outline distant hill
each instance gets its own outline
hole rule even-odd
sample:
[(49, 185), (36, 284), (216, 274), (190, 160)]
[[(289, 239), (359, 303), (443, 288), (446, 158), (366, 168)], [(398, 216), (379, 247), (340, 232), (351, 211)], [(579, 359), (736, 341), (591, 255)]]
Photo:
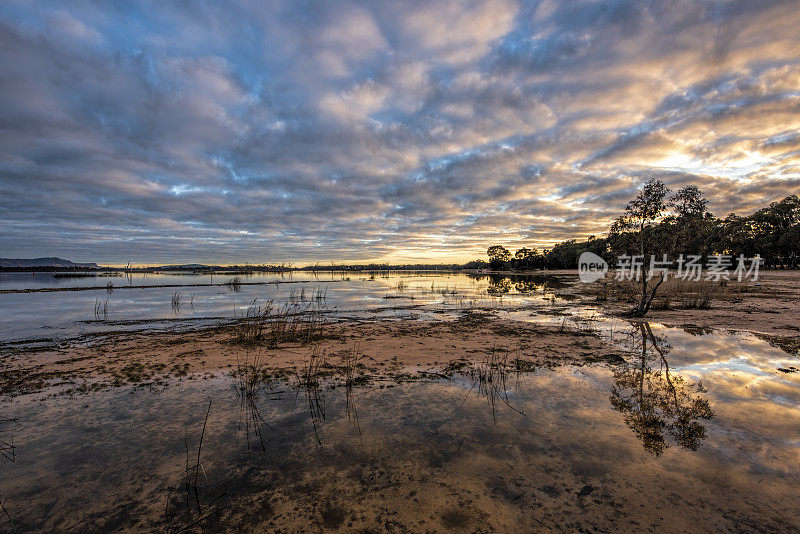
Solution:
[(164, 265), (157, 268), (160, 269), (165, 270), (176, 269), (197, 269), (210, 268), (211, 266), (203, 264), (177, 264), (173, 265)]
[(67, 260), (55, 257), (47, 257), (43, 258), (24, 259), (12, 258), (0, 258), (0, 268), (54, 267), (65, 268), (83, 267), (90, 268), (101, 268), (95, 263), (77, 263)]

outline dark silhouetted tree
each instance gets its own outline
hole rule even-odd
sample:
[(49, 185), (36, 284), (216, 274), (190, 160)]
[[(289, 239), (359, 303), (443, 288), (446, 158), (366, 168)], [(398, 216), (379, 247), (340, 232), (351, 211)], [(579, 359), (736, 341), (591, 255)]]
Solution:
[[(661, 180), (655, 179), (649, 179), (643, 186), (632, 200), (626, 205), (624, 214), (614, 221), (611, 231), (611, 236), (621, 240), (625, 238), (628, 242), (628, 246), (634, 242), (638, 249), (638, 253), (644, 260), (657, 251), (662, 252), (664, 247), (659, 247), (659, 243), (663, 244), (663, 240), (654, 229), (656, 225), (664, 216), (667, 209), (667, 202), (666, 198), (669, 190)], [(630, 315), (640, 317), (645, 315), (649, 309), (658, 288), (664, 281), (663, 275), (651, 287), (642, 268), (641, 281), (642, 290), (639, 304), (630, 311)]]
[(523, 270), (532, 269), (537, 267), (537, 263), (538, 252), (536, 248), (530, 248), (524, 247), (517, 250), (514, 255), (514, 259), (512, 261), (513, 268)]
[(669, 199), (669, 206), (673, 208), (678, 218), (682, 218), (703, 217), (706, 213), (708, 202), (703, 195), (700, 189), (694, 185), (688, 185), (675, 192)]
[(500, 245), (495, 245), (488, 248), (487, 252), (491, 269), (496, 270), (504, 270), (508, 268), (511, 258), (511, 254), (509, 250)]

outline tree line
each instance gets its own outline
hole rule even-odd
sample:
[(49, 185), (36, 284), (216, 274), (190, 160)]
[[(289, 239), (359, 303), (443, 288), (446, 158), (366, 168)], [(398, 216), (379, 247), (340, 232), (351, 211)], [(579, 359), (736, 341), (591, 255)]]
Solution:
[(578, 268), (578, 257), (585, 251), (593, 252), (614, 266), (617, 257), (624, 255), (666, 255), (674, 261), (681, 255), (701, 255), (703, 264), (710, 255), (723, 254), (750, 258), (760, 256), (763, 268), (785, 268), (796, 269), (800, 264), (800, 198), (795, 194), (773, 203), (747, 216), (740, 216), (732, 213), (723, 219), (718, 218), (708, 211), (708, 201), (697, 186), (688, 185), (673, 193), (661, 180), (653, 179), (647, 182), (613, 223), (606, 237), (591, 236), (586, 241), (567, 240), (541, 252), (532, 247), (523, 247), (513, 252), (501, 245), (492, 245), (487, 251), (489, 262), (478, 261), (467, 263), (466, 268), (488, 267), (494, 270), (570, 269)]

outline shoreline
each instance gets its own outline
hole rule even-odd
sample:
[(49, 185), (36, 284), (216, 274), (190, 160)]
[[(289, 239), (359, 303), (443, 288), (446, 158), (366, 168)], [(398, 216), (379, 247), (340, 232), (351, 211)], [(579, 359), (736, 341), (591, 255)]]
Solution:
[[(454, 362), (480, 363), (493, 348), (519, 352), (529, 366), (617, 362), (622, 351), (601, 340), (595, 333), (569, 331), (528, 321), (497, 316), (507, 312), (582, 318), (571, 312), (584, 309), (608, 319), (620, 319), (632, 323), (646, 321), (697, 332), (721, 331), (750, 333), (791, 354), (800, 354), (800, 294), (799, 273), (765, 274), (759, 286), (746, 287), (746, 291), (720, 293), (708, 309), (669, 308), (652, 310), (645, 318), (633, 319), (621, 315), (629, 304), (615, 295), (602, 302), (598, 297), (606, 286), (566, 283), (553, 291), (559, 303), (506, 306), (500, 309), (477, 306), (447, 309), (418, 304), (343, 311), (329, 310), (318, 315), (319, 331), (302, 343), (291, 341), (272, 346), (234, 342), (236, 330), (249, 319), (220, 317), (145, 319), (119, 322), (97, 321), (110, 327), (144, 325), (140, 328), (84, 333), (68, 339), (40, 338), (0, 343), (0, 393), (14, 395), (51, 389), (83, 391), (123, 384), (145, 385), (176, 377), (228, 370), (257, 351), (268, 357), (272, 369), (284, 373), (301, 368), (312, 350), (322, 350), (334, 360), (358, 344), (372, 374), (382, 374), (390, 363), (394, 366), (393, 376), (416, 368), (437, 374)], [(426, 318), (371, 316), (382, 311), (429, 312)], [(576, 273), (559, 272), (562, 277)], [(278, 319), (268, 316), (267, 323)]]
[[(730, 458), (750, 458), (753, 449), (764, 450), (763, 435), (789, 435), (797, 410), (779, 401), (797, 379), (798, 341), (791, 316), (778, 311), (795, 297), (794, 278), (778, 278), (745, 292), (720, 295), (710, 310), (657, 309), (642, 320), (662, 323), (650, 326), (616, 315), (628, 305), (618, 294), (598, 301), (598, 289), (567, 281), (530, 291), (536, 298), (521, 302), (511, 297), (449, 309), (444, 302), (388, 307), (398, 314), (377, 311), (252, 315), (211, 325), (176, 316), (157, 329), (146, 318), (135, 330), (91, 333), (51, 347), (0, 347), (0, 391), (6, 402), (5, 451), (24, 461), (11, 463), (3, 490), (10, 521), (33, 525), (44, 509), (52, 518), (38, 530), (50, 530), (67, 522), (85, 530), (109, 530), (108, 518), (118, 518), (118, 529), (163, 530), (194, 524), (212, 510), (218, 510), (214, 526), (245, 525), (294, 530), (325, 522), (344, 530), (381, 528), (388, 518), (408, 530), (472, 525), (474, 530), (531, 530), (563, 527), (573, 517), (604, 530), (637, 530), (645, 513), (657, 518), (679, 511), (682, 530), (732, 523), (732, 516), (769, 531), (786, 522), (773, 508), (742, 508), (752, 497), (753, 478)], [(775, 476), (759, 483), (759, 499), (771, 499), (793, 514), (792, 479)], [(781, 441), (762, 452), (762, 464), (776, 472), (791, 464), (793, 449)], [(708, 489), (716, 486), (720, 472), (745, 475), (709, 504)], [(187, 516), (183, 498), (202, 467), (196, 488), (203, 507)], [(737, 323), (769, 332), (752, 337), (725, 334)], [(736, 355), (742, 345), (752, 354), (754, 369), (741, 368)], [(663, 501), (664, 486), (651, 484), (655, 472), (681, 500)], [(696, 375), (686, 367), (713, 367), (720, 362), (723, 369)], [(654, 413), (666, 425), (651, 432)], [(712, 332), (694, 325), (723, 322)], [(54, 481), (29, 496), (43, 479)], [(683, 332), (661, 327), (679, 322)]]
[(0, 373), (0, 394), (13, 396), (56, 391), (67, 394), (93, 391), (125, 385), (143, 386), (163, 384), (166, 379), (231, 372), (255, 358), (261, 362), (261, 372), (274, 377), (296, 375), (315, 354), (335, 369), (345, 357), (359, 356), (360, 370), (374, 378), (397, 380), (444, 376), (456, 369), (482, 364), (488, 356), (500, 358), (519, 371), (570, 364), (618, 363), (622, 361), (622, 351), (609, 345), (593, 333), (532, 324), (470, 311), (453, 320), (363, 320), (324, 324), (312, 343), (287, 342), (271, 348), (260, 343), (236, 343), (236, 325), (215, 326), (187, 332), (148, 332), (116, 333), (95, 344), (42, 350), (9, 351), (3, 355), (3, 369)]

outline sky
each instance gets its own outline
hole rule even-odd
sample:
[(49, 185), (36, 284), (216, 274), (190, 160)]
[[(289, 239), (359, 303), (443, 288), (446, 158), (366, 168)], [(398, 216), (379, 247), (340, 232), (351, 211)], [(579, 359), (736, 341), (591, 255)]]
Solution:
[(460, 262), (483, 257), (489, 245), (546, 247), (565, 239), (602, 235), (645, 179), (658, 177), (674, 189), (694, 183), (707, 195), (715, 215), (745, 214), (800, 190), (800, 8), (797, 1), (743, 0), (443, 1), (328, 1), (280, 0), (193, 2), (4, 0), (0, 5), (0, 257), (55, 256), (107, 264), (211, 263)]

